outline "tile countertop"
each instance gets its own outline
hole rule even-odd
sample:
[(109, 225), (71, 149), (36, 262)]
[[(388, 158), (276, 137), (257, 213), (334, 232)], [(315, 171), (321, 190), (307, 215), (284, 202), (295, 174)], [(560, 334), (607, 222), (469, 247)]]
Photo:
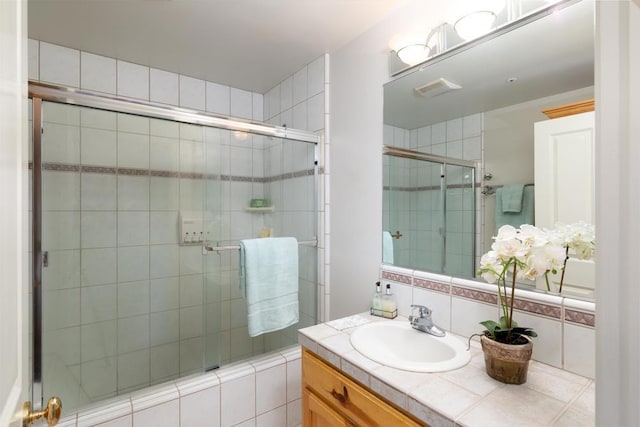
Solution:
[[(393, 320), (382, 319), (365, 313), (299, 330), (299, 343), (383, 397), (434, 427), (447, 426), (552, 426), (586, 426), (595, 425), (595, 385), (593, 380), (534, 361), (530, 362), (527, 382), (522, 385), (507, 385), (494, 380), (486, 374), (483, 355), (479, 342), (472, 342), (470, 363), (460, 369), (439, 373), (419, 373), (400, 370), (381, 365), (363, 356), (351, 345), (349, 337), (356, 324), (377, 321), (409, 321), (400, 316)], [(463, 342), (467, 339), (459, 336)]]

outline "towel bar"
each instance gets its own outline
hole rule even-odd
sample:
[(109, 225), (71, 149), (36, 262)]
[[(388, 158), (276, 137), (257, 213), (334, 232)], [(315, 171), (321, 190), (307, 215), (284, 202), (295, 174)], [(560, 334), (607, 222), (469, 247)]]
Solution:
[[(232, 250), (240, 250), (240, 245), (226, 246), (211, 246), (205, 243), (202, 248), (202, 254), (205, 255), (209, 252), (218, 252)], [(317, 246), (317, 238), (312, 240), (304, 241), (298, 241), (298, 245), (313, 246)]]
[[(481, 195), (482, 194), (486, 196), (495, 194), (497, 188), (500, 188), (504, 186), (502, 185), (497, 185), (493, 186), (489, 185), (485, 185), (481, 191)], [(532, 183), (530, 184), (525, 184), (525, 187), (532, 186), (536, 185)]]

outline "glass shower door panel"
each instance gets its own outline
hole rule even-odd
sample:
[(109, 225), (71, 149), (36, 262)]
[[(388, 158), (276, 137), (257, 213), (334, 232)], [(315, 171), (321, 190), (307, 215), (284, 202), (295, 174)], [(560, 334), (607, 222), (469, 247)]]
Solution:
[[(42, 276), (42, 349), (41, 364), (43, 396), (58, 395), (67, 408), (73, 409), (90, 402), (92, 398), (82, 386), (83, 361), (82, 340), (82, 299), (89, 299), (92, 294), (82, 295), (82, 282), (94, 278), (89, 272), (82, 274), (81, 253), (81, 232), (82, 222), (81, 199), (80, 148), (81, 138), (80, 121), (80, 107), (45, 102), (43, 106), (41, 187), (42, 241), (43, 261)], [(93, 366), (85, 365), (85, 375), (91, 375), (90, 368), (101, 363), (96, 356)], [(108, 225), (103, 223), (103, 231), (108, 234)], [(100, 349), (88, 345), (85, 354), (91, 349)], [(91, 336), (97, 337), (97, 332)]]
[(446, 172), (447, 187), (446, 194), (446, 252), (445, 273), (459, 277), (474, 278), (475, 262), (475, 206), (474, 169), (470, 167), (451, 165), (446, 165)]
[(415, 181), (412, 185), (412, 196), (415, 201), (412, 213), (415, 217), (416, 228), (413, 233), (415, 237), (412, 253), (414, 254), (413, 265), (417, 269), (436, 272), (442, 272), (442, 250), (444, 243), (444, 237), (443, 232), (444, 228), (443, 219), (442, 165), (436, 162), (426, 161), (414, 162), (415, 168)]
[(45, 102), (43, 114), (42, 169), (43, 248), (48, 254), (48, 263), (43, 269), (43, 377), (44, 395), (61, 395), (66, 410), (203, 370), (204, 270), (199, 230), (189, 230), (191, 237), (185, 242), (183, 219), (202, 224), (204, 208), (204, 129), (200, 126), (83, 107)]
[[(275, 209), (270, 218), (264, 216), (264, 226), (271, 229), (271, 234), (275, 237), (294, 237), (300, 242), (308, 242), (317, 238), (317, 202), (315, 165), (316, 149), (314, 144), (285, 139), (270, 144), (264, 165), (265, 195)], [(297, 329), (315, 324), (317, 317), (317, 278), (318, 250), (316, 246), (301, 244), (298, 246), (299, 266), (298, 296), (299, 302), (299, 322), (282, 330), (264, 334), (265, 351), (270, 351), (297, 343)]]
[(392, 235), (394, 264), (399, 265), (409, 265), (412, 254), (412, 248), (415, 243), (415, 237), (412, 228), (412, 201), (411, 180), (412, 172), (410, 159), (395, 157), (390, 157), (389, 200), (390, 211), (389, 220), (389, 231)]

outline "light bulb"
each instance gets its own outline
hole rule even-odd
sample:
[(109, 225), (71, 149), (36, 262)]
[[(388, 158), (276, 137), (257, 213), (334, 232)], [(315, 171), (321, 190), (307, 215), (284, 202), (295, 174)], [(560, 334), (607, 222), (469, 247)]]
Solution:
[(430, 50), (425, 44), (417, 43), (408, 45), (407, 45), (397, 50), (397, 55), (401, 61), (410, 66), (412, 66), (421, 63), (429, 57)]
[(460, 37), (466, 40), (474, 39), (483, 35), (491, 31), (497, 16), (492, 11), (476, 11), (478, 12), (473, 12), (457, 20), (454, 25), (454, 29)]

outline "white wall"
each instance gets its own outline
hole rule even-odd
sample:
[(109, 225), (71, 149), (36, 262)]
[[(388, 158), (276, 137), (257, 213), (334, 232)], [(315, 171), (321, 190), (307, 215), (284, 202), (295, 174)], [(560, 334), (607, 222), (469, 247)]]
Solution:
[(596, 155), (596, 206), (598, 251), (596, 255), (596, 265), (607, 267), (596, 269), (597, 329), (596, 375), (597, 379), (596, 424), (611, 426), (640, 426), (640, 364), (640, 330), (637, 326), (640, 322), (640, 289), (637, 285), (637, 243), (640, 238), (640, 189), (637, 172), (640, 161), (640, 97), (640, 79), (640, 2), (621, 1), (615, 2), (596, 2), (596, 130), (597, 134)]
[(27, 392), (27, 382), (23, 380), (23, 373), (28, 370), (23, 350), (27, 347), (25, 336), (29, 324), (26, 318), (26, 299), (23, 291), (28, 287), (28, 277), (25, 273), (28, 246), (26, 233), (27, 213), (24, 202), (26, 198), (26, 109), (25, 89), (26, 75), (26, 2), (18, 1), (1, 1), (0, 6), (0, 115), (0, 197), (4, 204), (0, 211), (0, 237), (2, 244), (0, 251), (0, 271), (3, 279), (0, 285), (0, 312), (2, 323), (0, 330), (0, 362), (0, 425), (7, 425), (20, 401)]
[(331, 238), (330, 270), (331, 282), (331, 319), (368, 309), (381, 262), (382, 195), (383, 85), (389, 80), (387, 65), (388, 43), (395, 34), (418, 28), (425, 30), (436, 26), (442, 20), (441, 11), (446, 2), (413, 0), (407, 2), (390, 14), (376, 26), (331, 55), (331, 74), (330, 107), (332, 118), (330, 131), (331, 143), (330, 161), (331, 167), (331, 218), (330, 222)]

